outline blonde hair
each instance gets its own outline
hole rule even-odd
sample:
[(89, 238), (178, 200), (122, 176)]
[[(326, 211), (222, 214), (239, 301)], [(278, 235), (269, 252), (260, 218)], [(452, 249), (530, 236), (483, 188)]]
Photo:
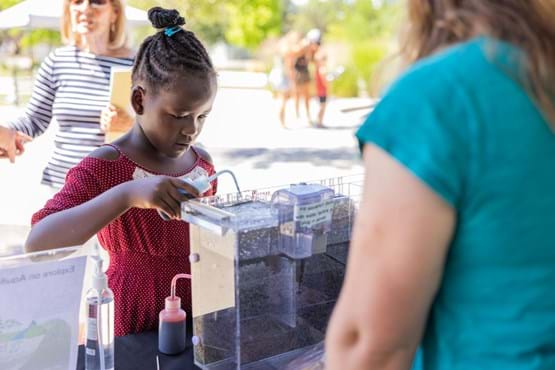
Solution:
[[(113, 29), (110, 27), (109, 43), (108, 48), (115, 50), (126, 46), (127, 42), (126, 26), (125, 7), (124, 0), (109, 0), (116, 14), (116, 18)], [(61, 34), (62, 40), (65, 44), (79, 46), (79, 40), (72, 28), (70, 12), (70, 0), (64, 0), (63, 15), (61, 21)]]
[(405, 63), (410, 64), (431, 54), (446, 46), (465, 41), (477, 35), (487, 35), (511, 43), (525, 52), (524, 72), (525, 78), (521, 82), (542, 110), (554, 130), (555, 128), (555, 24), (555, 1), (551, 0), (424, 0), (408, 0), (408, 22), (401, 48), (401, 54)]

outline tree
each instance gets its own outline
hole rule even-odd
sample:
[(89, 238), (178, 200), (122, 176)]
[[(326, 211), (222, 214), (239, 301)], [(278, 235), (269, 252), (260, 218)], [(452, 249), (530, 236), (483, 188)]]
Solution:
[[(53, 45), (56, 45), (60, 43), (60, 36), (59, 31), (55, 30), (43, 29), (28, 30), (21, 28), (23, 29), (12, 29), (0, 32), (0, 43), (11, 42), (16, 46), (14, 53), (18, 54), (23, 53), (28, 50), (31, 50), (33, 46), (42, 43)], [(23, 0), (0, 0), (0, 11), (15, 5)]]
[(309, 0), (304, 6), (291, 6), (287, 18), (288, 29), (296, 30), (301, 32), (305, 32), (313, 28), (317, 28), (325, 33), (330, 25), (341, 22), (345, 15), (345, 11), (348, 7), (345, 0)]
[(283, 6), (281, 0), (213, 0), (209, 1), (157, 0), (129, 0), (128, 4), (144, 9), (148, 9), (154, 6), (160, 6), (166, 8), (175, 8), (184, 16), (190, 29), (197, 33), (202, 40), (208, 43), (214, 43), (218, 41), (223, 41), (238, 46), (252, 49), (259, 45), (268, 36), (279, 33), (281, 29)]
[(236, 0), (234, 1), (228, 1), (225, 5), (230, 16), (228, 26), (225, 32), (226, 40), (232, 44), (252, 49), (256, 48), (261, 42), (270, 36), (276, 36), (280, 34), (281, 30), (281, 25), (282, 5), (280, 0)]
[(3, 10), (12, 6), (15, 5), (21, 1), (22, 0), (0, 0), (0, 10)]
[(401, 9), (399, 3), (392, 1), (386, 1), (352, 0), (345, 4), (342, 17), (330, 23), (328, 28), (327, 39), (348, 44), (350, 51), (343, 81), (338, 81), (338, 85), (342, 85), (343, 93), (348, 95), (354, 93), (362, 87), (372, 94), (375, 93), (376, 78), (375, 73), (378, 66), (391, 51), (392, 39), (398, 23)]

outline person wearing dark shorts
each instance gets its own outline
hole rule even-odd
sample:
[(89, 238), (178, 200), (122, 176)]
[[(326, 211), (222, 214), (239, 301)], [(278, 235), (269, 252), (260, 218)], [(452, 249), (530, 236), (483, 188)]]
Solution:
[(313, 30), (308, 33), (309, 39), (316, 47), (314, 55), (315, 77), (315, 82), (316, 92), (319, 102), (319, 110), (316, 123), (316, 127), (323, 127), (323, 121), (326, 108), (328, 89), (328, 83), (326, 77), (327, 72), (326, 69), (327, 56), (324, 51), (320, 48), (321, 38), (318, 30)]

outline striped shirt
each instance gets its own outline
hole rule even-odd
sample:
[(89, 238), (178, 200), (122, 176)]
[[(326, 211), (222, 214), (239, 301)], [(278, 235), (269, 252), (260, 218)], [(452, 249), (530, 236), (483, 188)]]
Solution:
[(104, 134), (100, 128), (100, 112), (109, 104), (110, 69), (115, 66), (132, 66), (134, 59), (99, 56), (80, 50), (74, 46), (67, 46), (56, 49), (45, 59), (38, 72), (31, 97), (24, 115), (11, 122), (10, 127), (34, 137), (41, 135), (48, 127), (53, 117), (58, 121), (59, 129), (55, 137), (53, 154), (43, 172), (41, 183), (55, 187), (60, 187), (64, 185), (66, 173), (92, 151), (104, 143)]

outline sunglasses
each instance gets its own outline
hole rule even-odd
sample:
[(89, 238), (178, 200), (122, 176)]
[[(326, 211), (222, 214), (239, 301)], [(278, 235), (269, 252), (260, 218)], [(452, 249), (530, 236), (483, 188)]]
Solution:
[(71, 6), (80, 6), (84, 4), (86, 2), (92, 7), (102, 7), (106, 5), (107, 5), (110, 0), (70, 0), (69, 2)]

